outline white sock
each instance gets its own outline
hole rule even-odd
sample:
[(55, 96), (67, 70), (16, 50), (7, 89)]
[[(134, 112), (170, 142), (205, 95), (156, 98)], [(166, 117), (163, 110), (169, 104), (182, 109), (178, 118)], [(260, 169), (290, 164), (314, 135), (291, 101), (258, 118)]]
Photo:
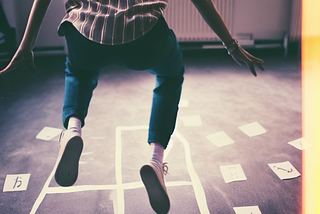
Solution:
[(68, 130), (73, 130), (79, 133), (81, 137), (81, 120), (76, 117), (70, 117), (68, 123)]
[(151, 148), (152, 156), (151, 160), (153, 161), (157, 161), (161, 166), (163, 163), (163, 161), (164, 149), (162, 145), (157, 143), (152, 143), (150, 144)]

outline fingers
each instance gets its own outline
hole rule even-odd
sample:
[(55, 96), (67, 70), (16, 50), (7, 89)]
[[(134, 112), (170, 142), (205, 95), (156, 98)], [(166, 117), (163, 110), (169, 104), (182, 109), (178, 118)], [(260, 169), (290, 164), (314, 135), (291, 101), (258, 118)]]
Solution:
[[(265, 70), (263, 66), (262, 67), (262, 63), (264, 63), (264, 61), (250, 54), (240, 46), (239, 45), (239, 49), (244, 56), (245, 56), (247, 60), (245, 62), (248, 66), (253, 74), (255, 74), (256, 73), (254, 69), (254, 64), (258, 66), (257, 67), (263, 71)], [(250, 61), (252, 63), (247, 63)]]
[(254, 60), (260, 63), (263, 63), (264, 61), (256, 57), (255, 57), (249, 53), (240, 46), (239, 48), (241, 51), (246, 57), (252, 59), (250, 60)]
[(247, 61), (245, 62), (254, 76), (257, 76), (254, 66), (252, 62), (253, 61)]
[(254, 59), (250, 59), (250, 58), (244, 55), (240, 56), (236, 54), (233, 54), (231, 55), (234, 60), (237, 64), (241, 65), (241, 63), (242, 63), (246, 64), (254, 76), (257, 76), (257, 74), (255, 70), (254, 65), (258, 65), (256, 66), (258, 67), (262, 70), (264, 70), (264, 68), (259, 60)]
[(233, 54), (231, 56), (236, 63), (240, 66), (241, 66), (241, 64), (236, 58)]
[(240, 46), (239, 45), (239, 49), (242, 53), (243, 54), (247, 57), (246, 58), (250, 59), (257, 62), (258, 63), (264, 63), (264, 61), (263, 60), (252, 55), (245, 50)]
[(236, 49), (231, 52), (231, 55), (229, 51), (229, 53), (237, 64), (241, 65), (241, 63), (245, 63), (248, 67), (254, 76), (257, 76), (254, 66), (255, 65), (263, 71), (265, 70), (262, 64), (264, 61), (250, 54), (245, 50), (238, 44), (236, 42)]
[(263, 72), (265, 70), (264, 66), (262, 64), (258, 63), (257, 65)]
[(0, 75), (4, 74), (5, 72), (6, 74), (6, 69), (4, 69), (0, 71)]
[(36, 72), (36, 68), (34, 64), (34, 56), (33, 52), (29, 52), (29, 53), (23, 56), (23, 59), (27, 65), (29, 69), (32, 73), (35, 73)]
[(262, 64), (264, 61), (255, 57), (251, 59), (252, 63), (256, 65), (260, 70), (264, 71), (265, 69)]
[(4, 74), (11, 71), (15, 69), (19, 66), (21, 62), (21, 58), (19, 59), (15, 59), (10, 62), (7, 67), (0, 71), (0, 75)]
[(34, 58), (32, 50), (31, 52), (25, 53), (26, 54), (16, 53), (15, 55), (7, 66), (7, 67), (0, 71), (0, 75), (1, 75), (14, 70), (18, 68), (22, 62), (23, 61), (25, 62), (29, 70), (33, 73), (37, 72), (36, 71), (36, 68), (34, 64)]

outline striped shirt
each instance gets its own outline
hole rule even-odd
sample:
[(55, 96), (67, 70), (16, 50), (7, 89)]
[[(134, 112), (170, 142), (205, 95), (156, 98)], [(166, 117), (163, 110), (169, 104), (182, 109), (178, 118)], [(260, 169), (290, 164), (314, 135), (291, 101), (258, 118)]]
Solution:
[(112, 45), (124, 44), (125, 43), (130, 42), (141, 37), (151, 30), (156, 23), (158, 19), (163, 13), (168, 4), (168, 0), (68, 0), (66, 4), (66, 15), (61, 22), (57, 33), (61, 36), (65, 35), (61, 27), (62, 23), (69, 22), (84, 36), (90, 40), (101, 44)]

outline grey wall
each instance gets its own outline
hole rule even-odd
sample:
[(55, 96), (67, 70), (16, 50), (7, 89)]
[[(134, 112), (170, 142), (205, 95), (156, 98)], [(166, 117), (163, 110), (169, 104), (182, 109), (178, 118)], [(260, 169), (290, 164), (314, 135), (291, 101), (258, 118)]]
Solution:
[(292, 0), (234, 0), (234, 7), (233, 32), (234, 36), (238, 33), (252, 33), (255, 39), (264, 40), (268, 40), (279, 39), (283, 38), (283, 33), (285, 32), (289, 33), (291, 13), (291, 8)]
[(0, 1), (5, 13), (11, 27), (16, 27), (16, 22), (14, 12), (12, 1), (4, 0), (0, 0)]
[[(57, 35), (57, 28), (65, 12), (64, 9), (64, 0), (52, 0), (52, 1), (45, 18), (42, 25), (37, 42), (36, 41), (35, 47), (65, 47), (65, 43), (64, 38)], [(29, 14), (32, 6), (33, 0), (0, 0), (1, 3), (5, 11), (8, 20), (11, 27), (16, 27), (17, 39), (17, 44), (19, 44), (22, 38)], [(65, 53), (65, 51), (62, 52)]]

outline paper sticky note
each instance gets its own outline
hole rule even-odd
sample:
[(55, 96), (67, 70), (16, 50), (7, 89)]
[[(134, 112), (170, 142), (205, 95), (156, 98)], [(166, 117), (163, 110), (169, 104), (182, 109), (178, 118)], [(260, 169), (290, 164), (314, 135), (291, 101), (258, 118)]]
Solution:
[(258, 206), (246, 206), (242, 207), (235, 207), (233, 208), (236, 214), (262, 214)]
[(267, 132), (266, 131), (258, 122), (254, 122), (252, 123), (238, 127), (240, 130), (250, 137), (256, 136)]
[(30, 177), (31, 174), (17, 174), (15, 175), (7, 175), (5, 181), (3, 189), (3, 192), (14, 191), (23, 191), (27, 189), (28, 184)]
[(38, 134), (36, 137), (36, 139), (45, 140), (45, 141), (49, 141), (58, 136), (62, 131), (62, 129), (55, 128), (49, 127), (44, 127)]
[(232, 144), (235, 142), (223, 131), (218, 132), (207, 136), (205, 137), (215, 145), (218, 147), (220, 147)]
[(189, 107), (189, 102), (190, 101), (186, 100), (181, 99), (179, 103), (179, 107)]
[(290, 179), (298, 177), (301, 175), (294, 167), (289, 161), (284, 162), (276, 163), (268, 164), (268, 165), (273, 171), (281, 180), (286, 179)]
[(303, 150), (312, 146), (312, 144), (304, 138), (299, 138), (299, 139), (292, 141), (288, 142), (289, 145), (291, 145), (300, 150)]
[(185, 116), (180, 118), (182, 119), (185, 126), (198, 126), (202, 125), (202, 123), (200, 115), (196, 115), (192, 116)]
[(247, 180), (247, 179), (244, 173), (240, 164), (236, 164), (232, 165), (220, 166), (220, 170), (225, 181), (225, 183), (229, 183), (234, 181), (238, 181)]

